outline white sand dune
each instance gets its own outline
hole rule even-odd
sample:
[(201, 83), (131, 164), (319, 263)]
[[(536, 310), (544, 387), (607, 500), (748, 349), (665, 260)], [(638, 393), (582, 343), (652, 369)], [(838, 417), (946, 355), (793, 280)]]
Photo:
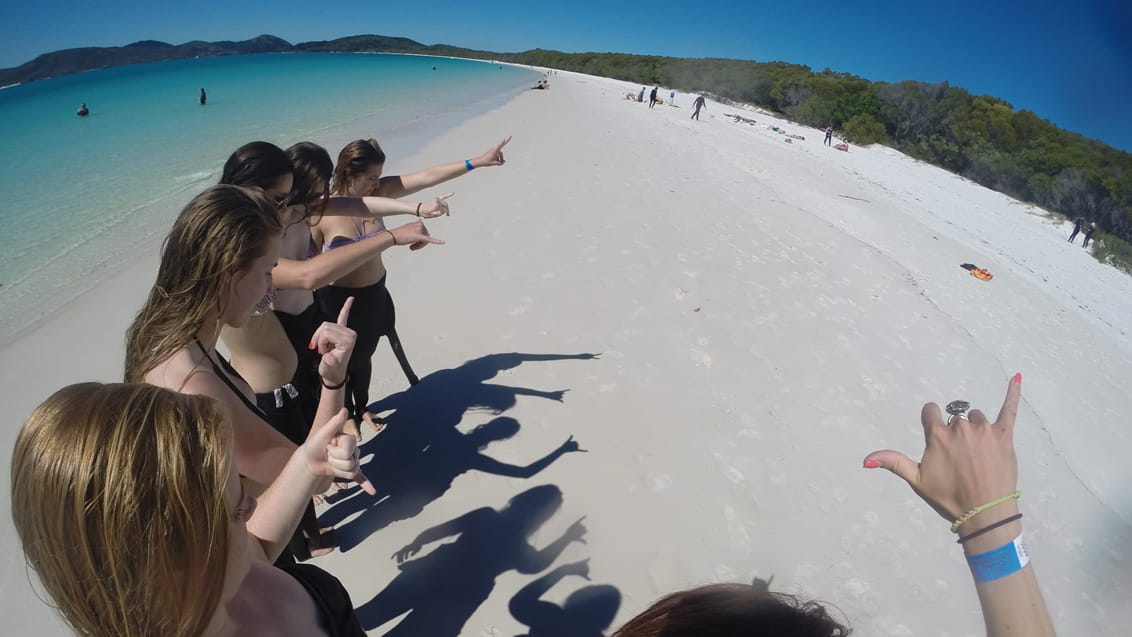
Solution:
[[(559, 72), (550, 91), (533, 91), (440, 137), (411, 157), (392, 157), (387, 173), (476, 154), (505, 134), (514, 134), (503, 169), (483, 169), (437, 191), (455, 190), (452, 217), (430, 225), (449, 245), (387, 257), (402, 339), (419, 375), (454, 368), (451, 396), (426, 384), (440, 408), (409, 404), (402, 417), (461, 418), (461, 412), (437, 414), (469, 397), (499, 408), (462, 412), (462, 433), (503, 414), (520, 422), (519, 435), (487, 446), (484, 455), (525, 466), (574, 436), (589, 453), (567, 453), (530, 480), (469, 470), (415, 516), (392, 522), (349, 550), (315, 561), (342, 578), (360, 607), (400, 574), (391, 555), (425, 530), (486, 506), (497, 509), (533, 485), (557, 484), (565, 503), (529, 540), (536, 549), (548, 546), (575, 520), (585, 515), (587, 544), (571, 544), (554, 564), (589, 558), (591, 583), (568, 577), (546, 596), (557, 604), (585, 584), (611, 584), (621, 591), (616, 626), (663, 593), (700, 583), (774, 577), (773, 588), (835, 603), (862, 635), (979, 635), (983, 626), (962, 555), (945, 523), (893, 475), (859, 468), (867, 452), (889, 446), (916, 456), (922, 450), (919, 405), (962, 398), (993, 414), (1014, 371), (1025, 374), (1017, 437), (1026, 531), (1047, 601), (1062, 635), (1108, 634), (1132, 621), (1126, 593), (1132, 589), (1132, 495), (1127, 488), (1132, 437), (1124, 426), (1132, 398), (1122, 387), (1132, 375), (1132, 280), (1066, 242), (1067, 230), (1031, 207), (880, 146), (839, 152), (821, 145), (822, 133), (752, 112), (754, 127), (722, 117), (738, 109), (710, 102), (699, 123), (689, 119), (692, 96), (678, 95), (676, 108), (625, 101), (639, 86)], [(0, 446), (9, 450), (20, 422), (37, 402), (66, 382), (120, 378), (123, 332), (151, 282), (157, 247), (146, 258), (76, 302), (51, 322), (0, 352), (4, 403), (10, 416)], [(61, 626), (30, 591), (11, 525), (1, 526), (3, 613), (15, 634), (46, 634)], [(515, 635), (526, 631), (507, 609), (513, 595), (538, 575), (511, 570), (497, 577), (486, 601), (471, 611), (462, 635)], [(373, 398), (403, 391), (405, 381), (384, 344), (377, 355)], [(446, 568), (448, 585), (487, 565), (454, 566), (431, 543), (422, 550), (424, 568)], [(601, 354), (594, 360), (516, 361), (510, 354)], [(413, 620), (455, 613), (422, 598)], [(967, 261), (989, 269), (995, 280), (981, 283), (958, 266)], [(775, 124), (807, 138), (789, 143), (763, 125)], [(499, 551), (515, 551), (516, 540), (500, 540)]]

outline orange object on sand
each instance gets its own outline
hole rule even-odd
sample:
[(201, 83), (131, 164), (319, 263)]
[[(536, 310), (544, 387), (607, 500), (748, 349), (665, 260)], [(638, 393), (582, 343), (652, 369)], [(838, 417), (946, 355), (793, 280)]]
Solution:
[(993, 279), (993, 274), (987, 270), (982, 268), (978, 268), (968, 271), (971, 275), (981, 280), (988, 281)]

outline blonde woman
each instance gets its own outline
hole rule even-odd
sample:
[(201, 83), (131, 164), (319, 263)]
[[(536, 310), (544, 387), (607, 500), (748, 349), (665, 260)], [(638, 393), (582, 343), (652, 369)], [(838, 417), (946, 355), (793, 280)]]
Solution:
[(191, 637), (246, 634), (288, 636), (337, 635), (362, 636), (349, 596), (337, 579), (311, 565), (293, 564), (281, 570), (270, 565), (292, 532), (305, 503), (325, 474), (353, 471), (356, 467), (352, 437), (340, 433), (346, 412), (328, 420), (293, 452), (270, 488), (257, 501), (237, 474), (232, 429), (222, 405), (208, 397), (183, 394), (150, 385), (86, 383), (63, 388), (37, 407), (18, 435), (11, 466), (12, 517), (26, 557), (57, 609), (78, 635)]

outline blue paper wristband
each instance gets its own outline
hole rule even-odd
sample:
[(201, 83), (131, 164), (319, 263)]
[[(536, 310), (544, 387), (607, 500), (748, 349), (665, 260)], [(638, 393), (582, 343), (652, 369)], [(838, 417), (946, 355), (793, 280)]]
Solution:
[(470, 171), (474, 169), (474, 167), (470, 161), (470, 160), (466, 159), (465, 162), (465, 166), (468, 171)]
[(1011, 542), (990, 551), (979, 554), (967, 556), (967, 562), (974, 577), (977, 582), (988, 582), (1003, 578), (1019, 571), (1029, 563), (1029, 553), (1021, 534)]

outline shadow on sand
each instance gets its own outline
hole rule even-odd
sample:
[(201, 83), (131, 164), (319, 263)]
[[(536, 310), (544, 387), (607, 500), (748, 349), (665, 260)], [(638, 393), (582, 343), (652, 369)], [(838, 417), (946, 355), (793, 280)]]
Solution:
[[(386, 636), (395, 637), (426, 635), (433, 637), (457, 637), (470, 616), (491, 595), (497, 576), (512, 570), (527, 574), (536, 574), (548, 568), (570, 543), (582, 540), (585, 530), (581, 519), (574, 523), (557, 539), (544, 548), (536, 549), (528, 540), (562, 505), (562, 493), (556, 485), (542, 485), (517, 494), (500, 510), (484, 507), (424, 531), (411, 543), (394, 554), (401, 571), (389, 585), (372, 599), (357, 608), (357, 616), (365, 629), (371, 630), (402, 615), (407, 614)], [(427, 545), (451, 537), (458, 537), (417, 559), (410, 559)]]
[[(518, 396), (531, 396), (561, 401), (567, 390), (545, 391), (487, 383), (501, 371), (511, 369), (524, 362), (573, 359), (592, 360), (596, 355), (504, 353), (487, 355), (467, 362), (456, 368), (437, 371), (423, 378), (419, 384), (372, 404), (369, 410), (376, 414), (393, 411), (384, 418), (385, 430), (361, 447), (362, 458), (372, 455), (362, 469), (378, 490), (378, 495), (372, 498), (355, 487), (331, 497), (332, 507), (320, 516), (322, 526), (338, 526), (340, 549), (347, 552), (373, 533), (396, 521), (412, 517), (446, 492), (460, 474), (473, 470), (509, 477), (530, 478), (567, 453), (584, 451), (571, 437), (541, 458), (525, 466), (511, 465), (497, 461), (481, 453), (488, 444), (513, 437), (520, 429), (519, 421), (508, 417), (498, 417), (466, 434), (455, 428), (468, 410), (483, 410), (498, 415), (514, 406)], [(357, 517), (344, 524), (344, 520), (360, 512)]]
[(570, 575), (578, 576), (589, 580), (588, 559), (578, 562), (562, 565), (530, 583), (515, 594), (509, 605), (511, 616), (531, 629), (525, 637), (601, 637), (612, 622), (620, 606), (621, 596), (617, 588), (610, 585), (591, 585), (580, 588), (571, 593), (562, 606), (545, 601), (540, 598), (564, 578)]

